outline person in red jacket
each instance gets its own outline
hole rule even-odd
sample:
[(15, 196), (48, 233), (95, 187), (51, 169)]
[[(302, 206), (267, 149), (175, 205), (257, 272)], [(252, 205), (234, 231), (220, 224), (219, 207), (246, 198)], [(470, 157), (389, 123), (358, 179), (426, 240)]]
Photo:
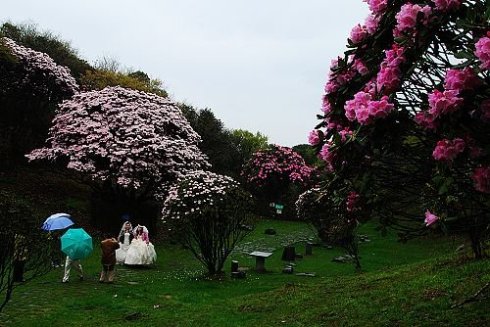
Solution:
[(116, 256), (115, 252), (119, 247), (118, 241), (114, 238), (108, 238), (101, 241), (102, 259), (101, 257), (102, 269), (100, 277), (99, 282), (104, 282), (113, 283), (114, 279), (115, 272)]

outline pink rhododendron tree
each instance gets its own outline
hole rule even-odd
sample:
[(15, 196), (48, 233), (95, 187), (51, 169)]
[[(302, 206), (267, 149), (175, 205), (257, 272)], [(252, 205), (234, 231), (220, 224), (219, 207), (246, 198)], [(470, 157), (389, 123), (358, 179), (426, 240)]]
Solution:
[[(285, 204), (285, 209), (290, 211), (286, 211), (285, 215), (294, 215), (293, 206), (299, 191), (302, 191), (308, 185), (313, 174), (313, 169), (307, 165), (302, 157), (290, 148), (274, 145), (267, 149), (256, 152), (244, 167), (242, 174), (254, 194), (267, 205), (271, 202)], [(316, 135), (314, 131), (310, 136), (310, 142), (320, 142), (321, 135)]]
[(251, 231), (252, 217), (250, 210), (252, 206), (252, 196), (241, 188), (240, 184), (228, 176), (220, 175), (207, 171), (196, 171), (179, 178), (178, 182), (171, 188), (163, 206), (162, 215), (162, 220), (170, 235), (174, 237), (193, 253), (196, 258), (208, 269), (209, 274), (213, 275), (221, 273), (226, 259), (239, 241)]
[(2, 159), (0, 168), (8, 168), (9, 164), (14, 166), (25, 161), (24, 154), (36, 147), (40, 146), (47, 135), (48, 129), (58, 103), (78, 92), (78, 85), (68, 69), (55, 63), (48, 55), (20, 45), (8, 38), (0, 37), (0, 112), (2, 116), (0, 120), (0, 155)]
[(31, 152), (27, 157), (31, 160), (43, 160), (56, 161), (88, 178), (91, 185), (98, 190), (106, 191), (111, 190), (111, 195), (119, 201), (127, 211), (132, 212), (137, 204), (153, 198), (162, 187), (191, 171), (208, 167), (207, 159), (198, 148), (200, 137), (191, 127), (175, 104), (171, 100), (151, 94), (119, 87), (108, 87), (102, 90), (79, 93), (61, 104), (51, 127), (46, 146)]
[[(427, 233), (427, 226), (450, 232), (463, 232), (468, 234), (476, 257), (483, 256), (482, 241), (489, 237), (490, 223), (489, 175), (490, 157), (490, 42), (489, 1), (449, 0), (404, 1), (400, 0), (367, 0), (371, 12), (364, 24), (355, 26), (348, 38), (348, 50), (331, 64), (323, 98), (321, 121), (314, 132), (310, 132), (310, 143), (315, 147), (334, 177), (324, 183), (323, 192), (334, 198), (334, 203), (346, 203), (345, 211), (337, 214), (344, 216), (348, 213), (361, 216), (376, 216), (385, 224), (397, 230), (402, 238), (406, 239)], [(349, 193), (338, 194), (333, 191), (346, 187)], [(363, 66), (361, 70), (356, 67), (359, 61)]]

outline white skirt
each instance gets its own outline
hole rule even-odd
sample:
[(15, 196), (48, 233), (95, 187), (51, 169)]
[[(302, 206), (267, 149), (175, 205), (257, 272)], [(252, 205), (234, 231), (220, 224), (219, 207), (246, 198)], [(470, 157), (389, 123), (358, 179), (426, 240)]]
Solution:
[(156, 262), (157, 255), (153, 245), (151, 242), (147, 244), (143, 240), (137, 239), (133, 239), (125, 255), (124, 264), (129, 265), (150, 265)]

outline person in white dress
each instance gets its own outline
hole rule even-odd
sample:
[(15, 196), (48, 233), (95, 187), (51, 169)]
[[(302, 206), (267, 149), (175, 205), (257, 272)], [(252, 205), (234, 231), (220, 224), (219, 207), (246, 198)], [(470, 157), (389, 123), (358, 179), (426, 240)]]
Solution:
[(155, 263), (157, 257), (155, 249), (153, 245), (149, 240), (149, 236), (148, 229), (144, 226), (138, 225), (133, 231), (134, 237), (130, 244), (125, 257), (124, 264), (129, 265), (142, 265), (146, 266)]
[(119, 264), (123, 264), (126, 258), (126, 255), (129, 248), (131, 242), (134, 237), (132, 224), (128, 221), (126, 221), (122, 226), (118, 237), (119, 243), (119, 249), (116, 250), (116, 262)]

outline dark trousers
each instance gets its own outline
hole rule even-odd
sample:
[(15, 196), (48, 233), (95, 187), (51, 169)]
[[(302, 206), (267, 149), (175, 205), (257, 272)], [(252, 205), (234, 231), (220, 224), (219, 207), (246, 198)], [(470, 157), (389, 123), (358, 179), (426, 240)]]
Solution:
[(25, 264), (25, 261), (19, 261), (15, 260), (13, 264), (13, 281), (16, 282), (23, 282), (24, 280), (23, 276)]

